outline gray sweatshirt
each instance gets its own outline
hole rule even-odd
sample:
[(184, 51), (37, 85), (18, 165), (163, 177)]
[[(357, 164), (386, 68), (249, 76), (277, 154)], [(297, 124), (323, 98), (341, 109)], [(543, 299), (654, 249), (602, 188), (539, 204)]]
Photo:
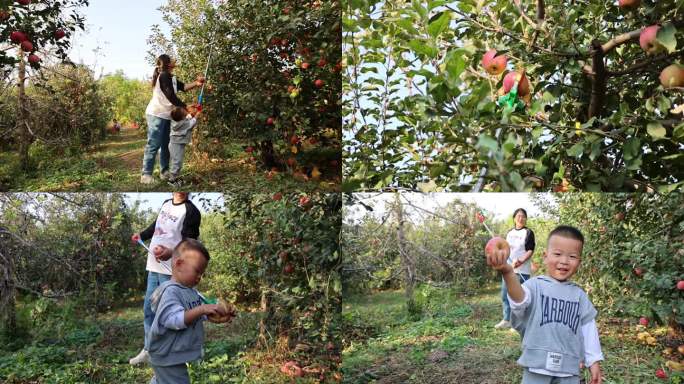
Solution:
[(186, 144), (190, 143), (192, 134), (192, 130), (197, 123), (197, 119), (192, 117), (191, 115), (187, 115), (185, 119), (178, 122), (172, 120), (170, 127), (170, 143), (179, 144)]
[(151, 306), (155, 316), (148, 335), (146, 349), (150, 355), (150, 361), (152, 365), (161, 366), (170, 366), (200, 359), (202, 355), (202, 348), (204, 339), (203, 316), (183, 329), (177, 330), (168, 328), (162, 324), (162, 319), (168, 319), (171, 312), (180, 305), (187, 311), (202, 304), (202, 301), (197, 291), (193, 288), (188, 288), (177, 282), (170, 280), (161, 284), (154, 292), (151, 299)]
[(581, 327), (595, 318), (598, 313), (586, 294), (580, 287), (571, 282), (560, 282), (548, 276), (538, 276), (528, 280), (523, 284), (530, 292), (531, 304), (525, 309), (523, 317), (512, 314), (511, 320), (512, 326), (522, 335), (522, 354), (517, 363), (528, 368), (544, 369), (549, 371), (574, 375), (579, 375), (579, 365), (584, 356), (584, 342)]

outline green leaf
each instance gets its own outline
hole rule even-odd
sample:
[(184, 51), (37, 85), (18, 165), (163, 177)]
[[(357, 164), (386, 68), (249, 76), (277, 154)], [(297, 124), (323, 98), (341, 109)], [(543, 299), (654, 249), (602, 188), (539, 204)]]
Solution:
[(668, 53), (672, 53), (676, 51), (677, 42), (675, 34), (676, 34), (676, 29), (670, 22), (659, 29), (656, 37), (659, 42), (668, 50)]
[(428, 32), (433, 38), (437, 38), (442, 32), (448, 28), (450, 21), (450, 14), (446, 12), (440, 12), (434, 16), (428, 25)]
[(408, 42), (409, 47), (414, 51), (419, 54), (426, 56), (430, 58), (435, 58), (439, 53), (437, 48), (433, 45), (427, 41), (415, 39)]
[(478, 140), (477, 147), (487, 149), (495, 153), (498, 149), (498, 145), (497, 141), (493, 138), (487, 135), (483, 134), (481, 134)]
[(567, 150), (567, 154), (570, 156), (575, 157), (579, 157), (583, 154), (584, 150), (584, 146), (582, 142), (575, 143), (572, 147)]
[(647, 131), (650, 136), (655, 140), (659, 140), (665, 138), (666, 134), (666, 130), (662, 125), (661, 123), (657, 122), (652, 122), (647, 124)]

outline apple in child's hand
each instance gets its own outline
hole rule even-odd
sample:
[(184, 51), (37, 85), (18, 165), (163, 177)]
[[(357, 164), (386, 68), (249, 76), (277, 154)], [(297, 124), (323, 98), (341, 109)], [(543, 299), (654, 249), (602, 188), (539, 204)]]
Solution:
[(200, 85), (205, 83), (206, 79), (204, 76), (197, 76), (196, 80)]
[(225, 323), (230, 321), (236, 314), (235, 308), (230, 304), (221, 298), (219, 297), (217, 307), (218, 305), (217, 312), (218, 313), (214, 313), (207, 316), (209, 320), (215, 323)]
[(490, 239), (487, 243), (485, 247), (485, 254), (487, 257), (487, 261), (488, 265), (495, 267), (503, 267), (503, 264), (507, 264), (507, 260), (510, 253), (510, 247), (506, 240), (497, 236)]

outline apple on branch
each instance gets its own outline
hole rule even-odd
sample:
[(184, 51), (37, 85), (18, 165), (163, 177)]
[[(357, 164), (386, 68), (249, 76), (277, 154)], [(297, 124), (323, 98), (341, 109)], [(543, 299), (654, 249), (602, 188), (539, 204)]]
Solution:
[(646, 53), (650, 55), (654, 55), (661, 52), (665, 50), (665, 48), (657, 39), (657, 34), (660, 27), (659, 25), (652, 25), (643, 29), (640, 35), (639, 42), (641, 47)]
[(677, 64), (672, 64), (662, 70), (659, 77), (661, 84), (664, 88), (684, 87), (684, 66)]
[(492, 75), (498, 75), (502, 73), (505, 69), (507, 64), (507, 59), (506, 55), (502, 55), (496, 56), (497, 51), (495, 49), (491, 49), (485, 53), (482, 59), (482, 65), (487, 72)]

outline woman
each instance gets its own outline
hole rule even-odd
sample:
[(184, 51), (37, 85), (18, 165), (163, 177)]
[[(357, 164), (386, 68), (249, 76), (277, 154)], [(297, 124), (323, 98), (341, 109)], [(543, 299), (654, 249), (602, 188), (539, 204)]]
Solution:
[[(527, 213), (523, 208), (519, 208), (514, 211), (513, 217), (515, 228), (510, 230), (506, 236), (506, 240), (510, 247), (510, 255), (508, 263), (513, 265), (514, 271), (518, 276), (521, 283), (529, 279), (531, 272), (531, 259), (534, 252), (535, 244), (535, 239), (533, 231), (526, 227)], [(495, 325), (495, 329), (506, 329), (511, 327), (510, 318), (511, 311), (507, 296), (507, 288), (505, 283), (502, 279), (501, 295), (503, 307), (503, 318), (499, 323)]]
[[(150, 303), (150, 299), (155, 289), (160, 285), (171, 278), (172, 271), (170, 258), (173, 250), (183, 239), (189, 238), (198, 239), (201, 220), (201, 214), (194, 204), (189, 199), (189, 194), (185, 192), (173, 192), (173, 198), (164, 201), (157, 218), (148, 228), (141, 232), (132, 235), (131, 240), (134, 244), (140, 240), (145, 241), (151, 238), (150, 251), (147, 255), (146, 271), (148, 271), (146, 292), (144, 302), (144, 321), (145, 339), (147, 334), (154, 318)], [(128, 361), (133, 365), (148, 361), (150, 355), (143, 349), (138, 355)]]
[(142, 184), (150, 184), (154, 182), (152, 175), (154, 168), (156, 155), (160, 148), (160, 178), (164, 180), (168, 179), (169, 157), (169, 150), (170, 128), (171, 118), (170, 114), (174, 107), (178, 106), (187, 107), (176, 95), (177, 91), (189, 91), (202, 85), (206, 79), (199, 75), (194, 83), (185, 84), (173, 77), (173, 70), (176, 64), (168, 55), (162, 54), (157, 58), (156, 65), (152, 78), (153, 94), (145, 112), (148, 126), (147, 132), (148, 138), (144, 153), (141, 181)]

